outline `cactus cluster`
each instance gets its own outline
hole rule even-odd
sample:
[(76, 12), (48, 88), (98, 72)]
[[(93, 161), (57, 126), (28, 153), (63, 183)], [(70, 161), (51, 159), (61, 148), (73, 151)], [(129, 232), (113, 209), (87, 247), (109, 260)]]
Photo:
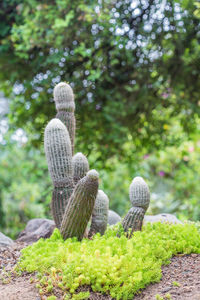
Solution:
[[(54, 87), (54, 99), (57, 112), (56, 117), (49, 122), (45, 128), (44, 143), (45, 152), (49, 171), (54, 187), (53, 189), (51, 205), (52, 213), (56, 226), (60, 229), (64, 238), (67, 238), (75, 236), (80, 240), (82, 239), (88, 223), (91, 217), (95, 203), (96, 198), (98, 191), (98, 173), (94, 170), (89, 171), (89, 164), (87, 158), (81, 153), (77, 153), (73, 157), (75, 136), (75, 118), (74, 114), (75, 108), (74, 95), (72, 89), (67, 83), (61, 82)], [(104, 220), (104, 229), (108, 222)], [(106, 230), (101, 230), (102, 233)]]
[[(56, 117), (49, 122), (45, 128), (44, 141), (45, 152), (49, 171), (53, 184), (52, 202), (51, 203), (52, 213), (56, 226), (59, 228), (64, 239), (72, 237), (77, 237), (78, 241), (82, 239), (86, 230), (89, 221), (91, 218), (91, 224), (89, 232), (89, 238), (96, 233), (104, 234), (108, 223), (113, 225), (122, 219), (114, 212), (109, 210), (109, 200), (106, 194), (102, 190), (98, 190), (98, 172), (94, 170), (89, 170), (89, 164), (87, 158), (80, 152), (74, 155), (74, 149), (76, 122), (74, 113), (75, 109), (74, 95), (72, 89), (69, 84), (62, 82), (55, 86), (54, 91), (54, 99), (57, 112)], [(131, 184), (130, 189), (130, 199), (133, 206), (128, 213), (122, 222), (125, 232), (129, 232), (130, 227), (132, 232), (136, 230), (141, 230), (143, 218), (146, 210), (149, 204), (149, 191), (147, 185), (141, 177), (136, 177)]]

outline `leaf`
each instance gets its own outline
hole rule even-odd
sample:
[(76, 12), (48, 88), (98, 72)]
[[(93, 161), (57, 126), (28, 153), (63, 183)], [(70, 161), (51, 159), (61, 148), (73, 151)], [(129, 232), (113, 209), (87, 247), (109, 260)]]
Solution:
[(61, 29), (69, 26), (70, 22), (73, 18), (74, 17), (74, 13), (75, 12), (71, 11), (66, 15), (65, 19), (57, 19), (56, 18), (55, 23), (52, 28), (55, 29)]

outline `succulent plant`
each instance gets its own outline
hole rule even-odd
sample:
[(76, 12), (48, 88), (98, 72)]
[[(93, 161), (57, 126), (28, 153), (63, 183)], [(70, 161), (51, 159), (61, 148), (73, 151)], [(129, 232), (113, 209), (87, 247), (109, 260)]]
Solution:
[(122, 222), (123, 227), (125, 232), (127, 233), (127, 237), (131, 237), (134, 231), (140, 231), (142, 227), (142, 223), (144, 218), (145, 212), (145, 211), (143, 208), (139, 207), (132, 207), (128, 212)]
[(61, 233), (64, 239), (72, 237), (77, 237), (79, 241), (82, 239), (85, 231), (93, 210), (95, 201), (97, 195), (98, 189), (98, 180), (99, 176), (97, 171), (91, 169), (77, 184), (70, 198), (64, 214), (63, 219), (61, 225)]
[(55, 86), (54, 91), (54, 99), (56, 107), (57, 112), (56, 117), (57, 118), (61, 120), (67, 128), (69, 133), (70, 139), (71, 141), (72, 153), (72, 155), (74, 151), (74, 147), (75, 133), (76, 123), (74, 114), (75, 108), (74, 96), (73, 91), (69, 84), (68, 84), (64, 82), (61, 82)]
[(91, 236), (99, 232), (102, 236), (103, 235), (107, 227), (108, 217), (109, 201), (108, 197), (102, 190), (98, 190), (97, 196), (95, 202), (94, 208), (92, 214), (92, 218), (91, 225), (89, 233), (89, 236)]
[(149, 189), (147, 185), (142, 177), (135, 177), (132, 182), (130, 186), (129, 192), (130, 200), (133, 206), (129, 211), (123, 220), (122, 223), (124, 230), (127, 234), (128, 237), (131, 237), (134, 231), (136, 231), (141, 230), (144, 217), (146, 211), (149, 205), (150, 201), (150, 194)]
[(110, 225), (114, 225), (119, 222), (121, 221), (121, 217), (115, 212), (113, 210), (109, 210), (108, 213), (108, 224)]
[(44, 140), (44, 145), (47, 162), (49, 171), (54, 187), (51, 206), (52, 208), (52, 213), (57, 227), (59, 228), (60, 226), (65, 209), (74, 187), (72, 169), (72, 159), (71, 144), (68, 131), (66, 127), (59, 119), (55, 118), (50, 121), (47, 125), (45, 129)]
[(89, 170), (89, 164), (87, 158), (80, 152), (76, 154), (75, 154), (72, 159), (73, 175), (73, 179), (75, 184), (77, 184), (78, 181), (84, 177)]
[(135, 177), (132, 182), (129, 189), (129, 195), (131, 203), (133, 207), (142, 207), (146, 211), (149, 205), (150, 201), (150, 192), (148, 186), (144, 180), (143, 178), (138, 176), (139, 177)]

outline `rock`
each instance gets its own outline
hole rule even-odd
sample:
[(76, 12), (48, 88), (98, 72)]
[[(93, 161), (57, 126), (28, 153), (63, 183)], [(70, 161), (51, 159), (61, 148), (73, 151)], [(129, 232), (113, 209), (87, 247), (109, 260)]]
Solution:
[(55, 225), (54, 221), (47, 219), (41, 219), (37, 218), (29, 221), (26, 226), (25, 230), (20, 233), (18, 237), (17, 242), (20, 242), (31, 243), (35, 242), (41, 238), (46, 238), (50, 237), (55, 227)]
[(8, 247), (12, 245), (14, 243), (13, 240), (2, 233), (0, 231), (0, 247)]
[(162, 223), (167, 222), (173, 224), (184, 224), (179, 220), (178, 220), (176, 216), (171, 214), (163, 213), (164, 214), (153, 215), (155, 216), (145, 215), (144, 220), (144, 224), (148, 222), (154, 223), (156, 222), (160, 222)]
[(114, 225), (119, 222), (121, 221), (121, 217), (115, 212), (111, 210), (109, 210), (108, 213), (108, 224), (110, 225)]

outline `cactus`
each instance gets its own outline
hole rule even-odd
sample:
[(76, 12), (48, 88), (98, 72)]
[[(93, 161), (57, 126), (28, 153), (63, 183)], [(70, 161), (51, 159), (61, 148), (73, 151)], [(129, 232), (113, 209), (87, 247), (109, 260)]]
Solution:
[(114, 225), (119, 222), (121, 221), (121, 217), (115, 212), (113, 210), (109, 210), (108, 213), (108, 224), (110, 225)]
[(56, 225), (59, 229), (65, 210), (66, 206), (71, 195), (74, 187), (73, 181), (72, 166), (72, 161), (71, 144), (68, 131), (64, 124), (60, 120), (55, 118), (50, 121), (47, 125), (45, 129), (44, 140), (44, 145), (46, 157), (50, 174), (54, 187), (51, 204), (53, 217)]
[(85, 177), (80, 180), (77, 184), (69, 200), (69, 202), (66, 208), (61, 225), (61, 233), (64, 239), (72, 237), (77, 237), (79, 241), (82, 239), (93, 210), (95, 201), (97, 195), (98, 187), (98, 173), (94, 170), (90, 170)]
[(68, 84), (64, 82), (61, 82), (55, 86), (54, 91), (54, 99), (56, 107), (57, 112), (56, 117), (57, 118), (61, 120), (67, 128), (69, 133), (70, 138), (71, 142), (72, 152), (73, 155), (74, 150), (75, 130), (76, 125), (74, 113), (75, 107), (74, 96), (72, 88)]
[[(140, 231), (142, 227), (142, 223), (144, 218), (145, 211), (143, 208), (139, 207), (132, 207), (128, 212), (124, 219), (123, 218), (122, 224), (125, 232), (127, 232), (127, 236), (129, 239), (132, 235), (134, 230), (135, 231)], [(130, 233), (129, 230), (129, 229), (131, 229)]]
[(108, 216), (109, 200), (106, 194), (101, 190), (99, 190), (96, 198), (94, 208), (92, 214), (92, 218), (91, 225), (89, 233), (89, 236), (91, 236), (99, 232), (102, 236), (107, 228)]
[[(130, 200), (133, 206), (129, 211), (125, 217), (122, 223), (125, 232), (127, 232), (127, 237), (131, 237), (134, 231), (141, 230), (144, 217), (146, 211), (149, 205), (150, 199), (150, 194), (149, 189), (142, 177), (138, 177), (134, 178), (130, 186), (129, 192)], [(129, 232), (130, 227), (131, 228), (131, 232), (129, 234)]]
[(89, 170), (89, 164), (87, 158), (80, 152), (75, 155), (74, 155), (72, 159), (73, 175), (74, 184), (76, 185), (78, 181), (84, 177)]
[(129, 189), (129, 196), (133, 207), (142, 207), (146, 211), (149, 205), (150, 199), (150, 194), (148, 186), (144, 180), (143, 178), (138, 176), (139, 177), (135, 177), (132, 182)]

